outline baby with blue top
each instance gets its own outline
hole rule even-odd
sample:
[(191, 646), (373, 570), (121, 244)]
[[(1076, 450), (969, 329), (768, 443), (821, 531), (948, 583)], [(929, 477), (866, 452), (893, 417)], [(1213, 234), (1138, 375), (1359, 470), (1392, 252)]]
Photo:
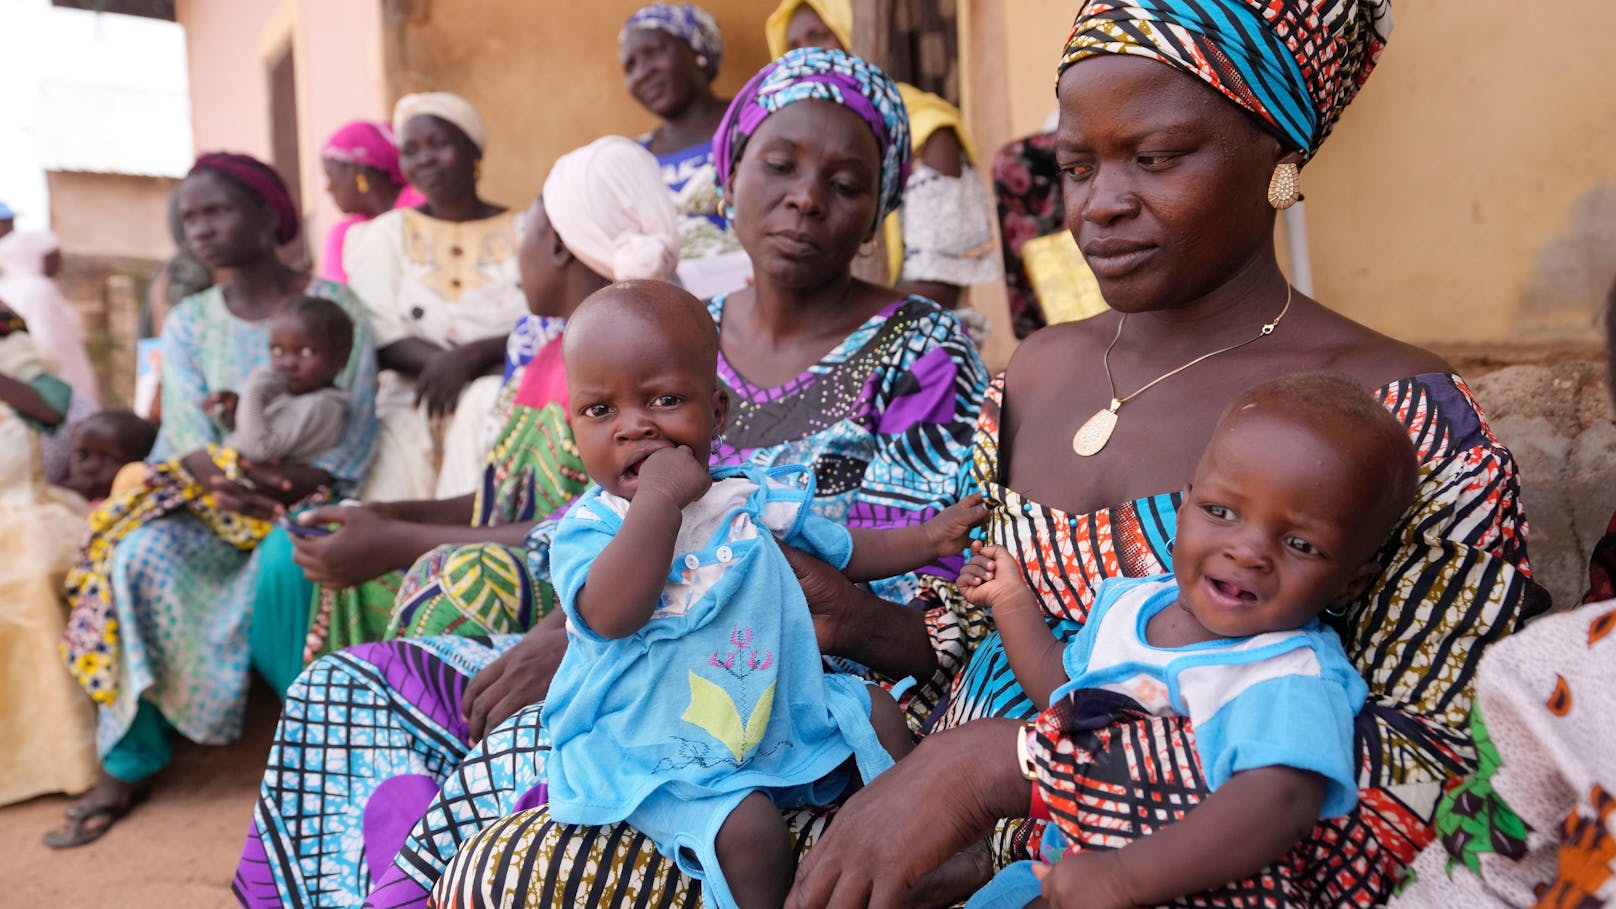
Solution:
[[(1415, 452), (1404, 427), (1356, 382), (1328, 372), (1279, 377), (1248, 390), (1222, 415), (1179, 506), (1171, 575), (1104, 580), (1080, 632), (1063, 649), (1022, 577), (1022, 568), (1004, 547), (980, 545), (959, 579), (968, 600), (991, 609), (1016, 680), (1040, 709), (1068, 697), (1098, 728), (1128, 712), (1189, 717), (1208, 796), (1177, 821), (1114, 851), (1074, 851), (1050, 865), (1013, 864), (972, 900), (970, 907), (1024, 906), (1041, 896), (1055, 907), (1157, 905), (1249, 878), (1280, 859), (1322, 819), (1348, 814), (1358, 801), (1353, 721), (1368, 692), (1334, 632), (1318, 616), (1362, 597), (1382, 570), (1376, 555), (1413, 500), (1419, 474)], [(1046, 858), (1065, 847), (1064, 835), (1051, 823), (1043, 845)], [(1024, 773), (1033, 761), (1023, 749)]]
[(569, 418), (581, 459), (595, 484), (560, 521), (551, 550), (552, 579), (568, 621), (569, 645), (542, 711), (554, 742), (547, 766), (550, 814), (561, 823), (601, 825), (625, 821), (651, 838), (685, 872), (702, 880), (707, 903), (722, 906), (781, 906), (792, 878), (793, 842), (779, 808), (828, 804), (911, 749), (914, 743), (893, 697), (857, 676), (825, 671), (804, 594), (780, 547), (782, 541), (836, 566), (854, 580), (872, 580), (910, 571), (966, 549), (970, 529), (986, 515), (979, 496), (952, 506), (925, 524), (886, 530), (849, 529), (812, 512), (813, 476), (807, 468), (708, 468), (710, 446), (727, 413), (728, 397), (717, 383), (718, 332), (705, 306), (684, 291), (659, 281), (613, 284), (588, 298), (568, 321), (563, 342)]

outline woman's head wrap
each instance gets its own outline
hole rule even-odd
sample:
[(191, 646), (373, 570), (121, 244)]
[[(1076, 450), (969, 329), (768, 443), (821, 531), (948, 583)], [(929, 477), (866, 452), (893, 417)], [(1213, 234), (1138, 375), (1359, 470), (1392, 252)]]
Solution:
[(1076, 62), (1100, 54), (1134, 55), (1158, 60), (1202, 80), (1253, 115), (1292, 148), (1311, 158), (1369, 75), (1393, 28), (1389, 0), (1091, 0), (1081, 7), (1062, 55), (1057, 77)]
[(187, 178), (206, 172), (220, 176), (258, 200), (272, 215), (275, 221), (277, 243), (284, 245), (296, 237), (300, 229), (300, 214), (281, 176), (270, 166), (248, 155), (236, 153), (206, 153), (199, 157), (188, 174)]
[(679, 239), (677, 214), (655, 157), (637, 142), (618, 136), (605, 136), (556, 160), (542, 188), (545, 215), (567, 248), (590, 269), (611, 280), (669, 279), (678, 263)]
[(406, 182), (400, 169), (397, 145), (393, 131), (384, 123), (356, 119), (344, 125), (331, 134), (322, 147), (321, 158), (371, 168), (386, 174), (394, 184), (401, 186)]
[[(715, 132), (713, 155), (721, 195), (725, 191), (750, 139), (767, 117), (793, 102), (808, 100), (828, 100), (855, 112), (870, 127), (881, 153), (881, 170), (877, 206), (877, 223), (899, 207), (909, 171), (911, 154), (908, 117), (896, 85), (880, 68), (859, 57), (835, 49), (799, 48), (766, 65), (737, 93)], [(725, 217), (732, 218), (734, 201), (724, 198), (722, 205)]]
[(765, 36), (769, 54), (774, 59), (786, 53), (789, 25), (792, 18), (800, 7), (807, 6), (815, 12), (841, 44), (843, 49), (851, 52), (854, 15), (850, 0), (781, 0), (779, 5), (765, 22)]
[(656, 30), (671, 35), (685, 44), (697, 55), (706, 59), (705, 71), (709, 78), (715, 77), (719, 69), (723, 53), (723, 42), (719, 27), (713, 16), (698, 6), (687, 3), (653, 3), (634, 12), (620, 30), (618, 41), (620, 52), (630, 33), (637, 30)]
[(487, 138), (484, 122), (476, 110), (463, 98), (450, 92), (431, 92), (404, 95), (396, 103), (393, 114), (393, 130), (396, 136), (402, 137), (405, 124), (414, 117), (424, 115), (434, 116), (449, 123), (459, 129), (480, 152), (485, 149)]

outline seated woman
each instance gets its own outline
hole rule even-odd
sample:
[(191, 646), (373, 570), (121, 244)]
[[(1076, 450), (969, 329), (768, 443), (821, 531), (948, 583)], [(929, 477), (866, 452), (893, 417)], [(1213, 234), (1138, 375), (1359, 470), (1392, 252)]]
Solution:
[[(1320, 367), (1344, 373), (1370, 390), (1405, 426), (1421, 462), (1416, 502), (1377, 557), (1383, 573), (1331, 622), (1370, 689), (1355, 723), (1360, 804), (1350, 815), (1319, 825), (1279, 866), (1243, 869), (1252, 879), (1199, 898), (1202, 905), (1375, 905), (1385, 901), (1405, 865), (1432, 835), (1430, 820), (1443, 779), (1476, 760), (1464, 732), (1481, 651), (1547, 605), (1531, 577), (1513, 460), (1492, 436), (1462, 381), (1434, 355), (1373, 333), (1292, 289), (1276, 265), (1273, 212), (1298, 198), (1297, 168), (1312, 157), (1371, 68), (1386, 37), (1385, 3), (1216, 1), (1202, 19), (1183, 4), (1085, 5), (1059, 67), (1057, 152), (1065, 176), (1067, 223), (1114, 312), (1044, 330), (1026, 340), (984, 408), (972, 477), (991, 503), (988, 538), (1010, 549), (1058, 637), (1069, 641), (1087, 618), (1096, 589), (1106, 577), (1158, 574), (1171, 569), (1176, 508), (1217, 413), (1254, 381)], [(1125, 848), (1190, 810), (1207, 792), (1188, 723), (1181, 718), (1082, 721), (1069, 698), (1038, 714), (1018, 687), (996, 634), (978, 648), (929, 738), (896, 770), (853, 798), (806, 862), (794, 898), (809, 906), (861, 894), (873, 905), (894, 905), (915, 878), (1007, 817), (1051, 816), (1075, 849), (1063, 878), (1092, 876), (1095, 895), (1114, 882), (1104, 850)], [(947, 800), (926, 797), (939, 779), (958, 781)], [(1019, 830), (1015, 844), (1037, 841), (1037, 826)]]
[(521, 633), (555, 604), (547, 585), (530, 574), (522, 553), (523, 538), (536, 522), (560, 511), (587, 483), (566, 422), (559, 342), (565, 319), (585, 295), (615, 280), (671, 277), (678, 247), (675, 215), (652, 156), (631, 140), (608, 136), (559, 158), (529, 211), (518, 257), (528, 309), (508, 344), (506, 377), (493, 417), (501, 421), (478, 492), (452, 499), (386, 502), (320, 509), (299, 516), (300, 522), (336, 527), (328, 537), (295, 537), (274, 530), (260, 548), (256, 611), (251, 632), (254, 652), (272, 655), (261, 662), (286, 670), (268, 680), (283, 694), (308, 661), (348, 646), (404, 635)]
[(384, 371), (376, 402), (381, 431), (375, 464), (359, 498), (367, 500), (399, 500), (457, 496), (473, 492), (491, 440), (488, 415), (498, 389), (505, 341), (525, 309), (515, 262), (521, 215), (481, 199), (477, 187), (487, 135), (481, 117), (463, 98), (447, 93), (407, 94), (394, 106), (394, 130), (400, 142), (402, 173), (427, 199), (420, 206), (390, 211), (350, 230), (343, 257), (351, 288), (364, 305), (376, 338), (378, 363)]
[[(160, 513), (122, 538), (110, 552), (108, 581), (72, 619), (65, 641), (72, 671), (99, 704), (98, 747), (102, 768), (100, 782), (68, 812), (68, 825), (46, 838), (52, 846), (80, 845), (98, 837), (131, 807), (141, 784), (168, 764), (175, 733), (202, 744), (225, 744), (239, 735), (248, 682), (247, 628), (253, 609), (254, 544), (285, 507), (324, 489), (341, 496), (359, 485), (375, 441), (375, 355), (359, 304), (344, 288), (293, 270), (277, 258), (276, 247), (294, 238), (300, 227), (296, 208), (281, 179), (269, 166), (241, 154), (203, 154), (178, 189), (187, 245), (219, 275), (219, 284), (177, 306), (164, 323), (162, 358), (163, 419), (149, 474), (161, 473), (178, 496), (207, 505)], [(237, 388), (250, 372), (270, 360), (269, 324), (291, 301), (307, 293), (339, 303), (356, 325), (351, 350), (337, 383), (353, 395), (349, 422), (337, 447), (308, 463), (252, 464), (220, 445), (224, 433), (205, 413), (201, 401), (214, 391)], [(85, 555), (99, 560), (108, 541), (93, 539)]]
[(86, 505), (76, 494), (49, 484), (44, 477), (40, 435), (65, 432), (65, 409), (72, 390), (46, 369), (45, 358), (24, 320), (0, 302), (0, 534), (6, 541), (0, 564), (0, 727), (6, 731), (0, 742), (0, 806), (52, 792), (79, 793), (93, 785), (97, 777), (94, 708), (62, 665), (58, 647), (66, 613), (61, 583), (75, 556), (83, 530)]
[(346, 240), (352, 228), (396, 207), (412, 207), (424, 201), (420, 193), (407, 185), (399, 164), (399, 154), (393, 131), (386, 124), (356, 119), (344, 125), (331, 134), (322, 146), (320, 156), (326, 180), (326, 191), (344, 216), (329, 228), (323, 243), (320, 258), (320, 276), (339, 283), (346, 283), (348, 279), (343, 260)]
[(680, 214), (681, 260), (705, 260), (716, 265), (719, 281), (697, 280), (684, 268), (680, 274), (695, 294), (703, 297), (744, 287), (746, 264), (733, 230), (721, 216), (713, 173), (713, 133), (729, 101), (716, 96), (710, 87), (722, 61), (723, 42), (716, 20), (702, 8), (688, 3), (653, 3), (636, 10), (623, 25), (618, 38), (619, 54), (628, 88), (637, 102), (664, 122), (638, 139), (657, 157), (666, 184)]
[[(899, 200), (909, 152), (907, 125), (893, 85), (876, 67), (840, 53), (805, 49), (764, 69), (735, 102), (717, 140), (719, 170), (738, 233), (756, 268), (756, 286), (708, 303), (720, 333), (719, 378), (733, 404), (712, 458), (714, 465), (810, 465), (816, 477), (815, 512), (853, 526), (900, 526), (922, 522), (950, 500), (987, 375), (957, 319), (932, 303), (852, 279), (852, 258)], [(390, 905), (420, 905), (459, 843), (494, 816), (542, 802), (545, 747), (538, 741), (540, 706), (566, 643), (559, 610), (526, 635), (484, 642), (430, 638), (349, 650), (315, 662), (291, 689), (235, 887), (245, 905), (355, 905), (369, 894)], [(866, 590), (848, 586), (842, 599), (816, 603), (815, 629), (824, 650), (890, 680), (913, 676), (924, 683), (903, 693), (912, 724), (935, 701), (976, 629), (961, 624), (929, 594), (918, 609), (887, 603)], [(946, 565), (876, 585), (900, 604), (943, 583), (952, 571)], [(648, 840), (627, 832), (619, 856), (665, 869)], [(612, 841), (612, 831), (586, 831), (570, 845), (581, 854)], [(530, 538), (530, 559), (543, 559), (548, 543), (538, 530)], [(324, 707), (343, 698), (351, 723)], [(315, 736), (327, 743), (320, 754), (300, 747)], [(290, 796), (320, 791), (313, 804)], [(809, 601), (824, 584), (810, 579)]]
[[(992, 228), (993, 213), (988, 195), (974, 168), (975, 153), (964, 127), (961, 112), (942, 98), (904, 82), (897, 83), (909, 118), (915, 165), (907, 183), (902, 208), (884, 224), (887, 276), (901, 290), (933, 299), (948, 309), (957, 308), (963, 286), (996, 281), (1002, 276)], [(782, 0), (764, 24), (769, 53), (773, 58), (798, 47), (827, 47), (852, 52), (853, 9), (850, 0)], [(985, 332), (987, 321), (969, 310), (964, 316), (975, 334)]]

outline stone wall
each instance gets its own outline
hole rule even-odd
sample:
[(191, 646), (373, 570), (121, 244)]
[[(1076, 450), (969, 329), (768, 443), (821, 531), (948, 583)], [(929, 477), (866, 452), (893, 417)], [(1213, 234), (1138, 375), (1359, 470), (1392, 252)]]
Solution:
[(1523, 500), (1530, 527), (1530, 553), (1536, 579), (1550, 591), (1557, 609), (1578, 603), (1587, 587), (1587, 557), (1616, 510), (1616, 432), (1603, 349), (1590, 345), (1562, 345), (1501, 350), (1449, 352), (1449, 358), (1466, 377), (1496, 436), (1513, 454), (1520, 470)]

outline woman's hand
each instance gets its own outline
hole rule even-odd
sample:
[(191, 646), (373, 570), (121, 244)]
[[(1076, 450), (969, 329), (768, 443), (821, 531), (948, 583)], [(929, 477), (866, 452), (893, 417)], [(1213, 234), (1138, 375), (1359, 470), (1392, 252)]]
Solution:
[(415, 405), (425, 404), (429, 416), (436, 418), (453, 413), (462, 392), (467, 385), (481, 374), (483, 366), (480, 354), (469, 344), (446, 349), (432, 358), (424, 367), (416, 379)]
[(228, 431), (235, 431), (235, 416), (239, 401), (239, 395), (233, 391), (218, 391), (207, 395), (200, 401), (200, 407), (217, 423)]
[(903, 908), (917, 880), (988, 833), (1000, 818), (1024, 815), (1030, 803), (1030, 784), (1021, 777), (1015, 755), (1016, 720), (980, 719), (924, 739), (917, 749), (853, 796), (839, 812), (833, 824), (800, 864), (787, 905), (796, 909), (850, 909), (867, 906), (877, 909)]
[(242, 473), (253, 486), (284, 504), (293, 504), (323, 489), (328, 489), (333, 478), (329, 472), (319, 468), (297, 463), (260, 464), (242, 459), (239, 463)]
[(565, 614), (557, 608), (506, 652), (476, 674), (467, 686), (462, 703), (462, 715), (467, 723), (471, 743), (481, 741), (488, 731), (524, 707), (541, 702), (545, 697), (566, 649)]
[(781, 548), (799, 581), (807, 600), (820, 649), (825, 653), (854, 660), (897, 680), (910, 676), (923, 681), (937, 671), (937, 655), (933, 648), (923, 611), (884, 600), (872, 593), (853, 584), (841, 572), (818, 559), (782, 543)]
[(232, 481), (215, 464), (211, 455), (205, 448), (191, 453), (182, 459), (182, 464), (195, 480), (212, 495), (219, 508), (262, 521), (272, 521), (284, 513), (284, 506), (278, 498), (269, 494), (267, 490), (262, 490)]
[(847, 656), (847, 639), (853, 636), (846, 620), (860, 590), (839, 571), (828, 564), (793, 547), (782, 544), (781, 548), (802, 588), (809, 607), (817, 641), (822, 652), (831, 655)]
[(291, 535), (294, 561), (311, 582), (334, 588), (352, 587), (375, 579), (391, 571), (407, 569), (421, 553), (413, 542), (410, 524), (388, 518), (379, 506), (330, 506), (303, 512), (297, 516), (298, 523), (307, 526), (338, 524), (338, 528), (328, 535), (312, 536)]

